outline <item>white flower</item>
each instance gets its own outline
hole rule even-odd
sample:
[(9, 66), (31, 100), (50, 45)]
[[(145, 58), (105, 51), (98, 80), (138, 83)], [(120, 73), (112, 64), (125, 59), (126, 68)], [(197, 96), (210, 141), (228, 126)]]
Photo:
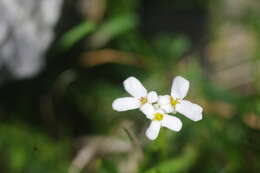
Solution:
[(156, 139), (159, 133), (161, 127), (166, 127), (174, 131), (180, 131), (182, 127), (182, 123), (179, 118), (166, 114), (165, 114), (163, 110), (159, 109), (155, 109), (155, 107), (150, 104), (145, 104), (145, 105), (141, 107), (141, 111), (145, 114), (147, 118), (151, 120), (151, 123), (149, 127), (146, 131), (146, 136), (151, 140), (152, 140)]
[(203, 111), (202, 107), (189, 101), (183, 99), (187, 94), (189, 87), (189, 81), (180, 76), (177, 76), (173, 81), (171, 91), (171, 95), (169, 96), (170, 95), (159, 96), (158, 103), (163, 110), (167, 113), (173, 112), (174, 113), (178, 112), (182, 114), (188, 118), (194, 121), (198, 121), (202, 119), (202, 111)]
[(139, 80), (134, 77), (128, 77), (123, 83), (125, 90), (133, 97), (124, 97), (116, 99), (112, 104), (113, 109), (117, 111), (125, 111), (140, 108), (144, 105), (148, 103), (151, 104), (155, 102), (157, 102), (158, 98), (157, 93), (154, 91), (147, 93), (147, 91), (144, 87)]

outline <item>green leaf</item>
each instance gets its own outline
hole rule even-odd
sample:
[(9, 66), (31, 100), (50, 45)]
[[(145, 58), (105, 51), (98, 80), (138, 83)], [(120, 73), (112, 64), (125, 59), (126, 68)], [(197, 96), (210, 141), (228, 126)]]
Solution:
[(96, 26), (97, 25), (89, 21), (85, 21), (72, 29), (66, 33), (64, 35), (61, 39), (59, 44), (64, 51), (64, 49), (66, 50), (70, 48), (76, 43), (84, 37), (86, 36), (95, 30)]
[(175, 158), (160, 162), (159, 164), (152, 168), (144, 172), (147, 173), (174, 173), (187, 172), (189, 169), (193, 164), (197, 155), (196, 150), (195, 148), (191, 148), (189, 145), (179, 157)]
[(92, 39), (92, 45), (95, 47), (100, 47), (104, 45), (112, 39), (113, 39), (120, 35), (125, 33), (134, 28), (137, 26), (137, 21), (138, 21), (135, 15), (127, 14), (125, 15), (121, 15), (115, 16), (109, 19), (102, 25), (100, 27), (95, 34)]

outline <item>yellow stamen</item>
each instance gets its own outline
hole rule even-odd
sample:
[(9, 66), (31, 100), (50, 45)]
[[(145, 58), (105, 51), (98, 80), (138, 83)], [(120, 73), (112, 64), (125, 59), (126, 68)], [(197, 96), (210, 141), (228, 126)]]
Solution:
[(140, 101), (142, 105), (146, 103), (147, 103), (147, 98), (146, 97), (142, 97), (141, 96)]
[(154, 116), (153, 120), (160, 121), (163, 119), (164, 115), (160, 113), (155, 113)]
[(179, 99), (175, 99), (172, 97), (170, 97), (170, 101), (171, 105), (175, 108), (178, 103), (179, 105), (179, 102), (180, 104)]

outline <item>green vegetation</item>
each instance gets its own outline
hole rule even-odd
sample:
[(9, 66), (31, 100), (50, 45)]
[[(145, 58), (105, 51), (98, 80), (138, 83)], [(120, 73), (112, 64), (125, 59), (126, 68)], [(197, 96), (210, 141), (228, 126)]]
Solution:
[[(195, 172), (206, 173), (225, 172), (229, 173), (246, 172), (255, 173), (260, 172), (260, 124), (259, 53), (256, 49), (260, 44), (258, 35), (260, 34), (258, 9), (250, 5), (240, 9), (244, 12), (240, 14), (225, 9), (225, 2), (204, 1), (198, 0), (191, 2), (187, 0), (173, 2), (167, 1), (107, 0), (99, 18), (89, 14), (80, 16), (81, 20), (63, 33), (63, 24), (73, 23), (62, 14), (60, 21), (61, 25), (57, 27), (57, 39), (46, 54), (47, 64), (42, 73), (32, 79), (13, 81), (3, 84), (0, 89), (0, 173), (61, 173), (71, 171), (70, 173), (82, 172), (93, 173), (174, 173)], [(183, 129), (178, 133), (163, 129), (156, 141), (148, 141), (144, 133), (150, 122), (140, 111), (114, 112), (111, 105), (115, 98), (126, 96), (122, 83), (128, 76), (134, 76), (141, 80), (148, 90), (157, 90), (160, 94), (169, 93), (172, 80), (178, 74), (190, 80), (191, 86), (187, 99), (199, 104), (204, 108), (203, 119), (198, 122), (194, 122), (179, 114), (175, 115), (183, 121)], [(224, 33), (226, 29), (237, 35), (238, 41), (230, 42)], [(83, 149), (88, 150), (83, 156), (91, 156), (90, 160), (82, 163), (79, 155), (83, 153)], [(71, 9), (71, 16), (78, 20), (75, 9)], [(105, 0), (99, 0), (96, 4), (97, 11)], [(237, 26), (251, 32), (243, 32), (232, 25)], [(249, 51), (241, 52), (244, 46)], [(71, 8), (65, 2), (66, 10)], [(241, 42), (242, 48), (236, 49)], [(222, 17), (223, 13), (230, 17)], [(240, 16), (238, 21), (235, 15)]]

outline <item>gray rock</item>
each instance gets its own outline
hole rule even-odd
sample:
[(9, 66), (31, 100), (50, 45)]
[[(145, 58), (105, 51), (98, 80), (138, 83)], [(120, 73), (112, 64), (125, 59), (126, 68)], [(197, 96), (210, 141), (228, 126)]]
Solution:
[(0, 80), (3, 80), (4, 76), (2, 72), (8, 73), (9, 77), (17, 79), (22, 79), (31, 77), (35, 75), (41, 70), (44, 65), (44, 54), (53, 39), (53, 29), (59, 16), (63, 0), (0, 0), (0, 68), (1, 72), (0, 75)]

